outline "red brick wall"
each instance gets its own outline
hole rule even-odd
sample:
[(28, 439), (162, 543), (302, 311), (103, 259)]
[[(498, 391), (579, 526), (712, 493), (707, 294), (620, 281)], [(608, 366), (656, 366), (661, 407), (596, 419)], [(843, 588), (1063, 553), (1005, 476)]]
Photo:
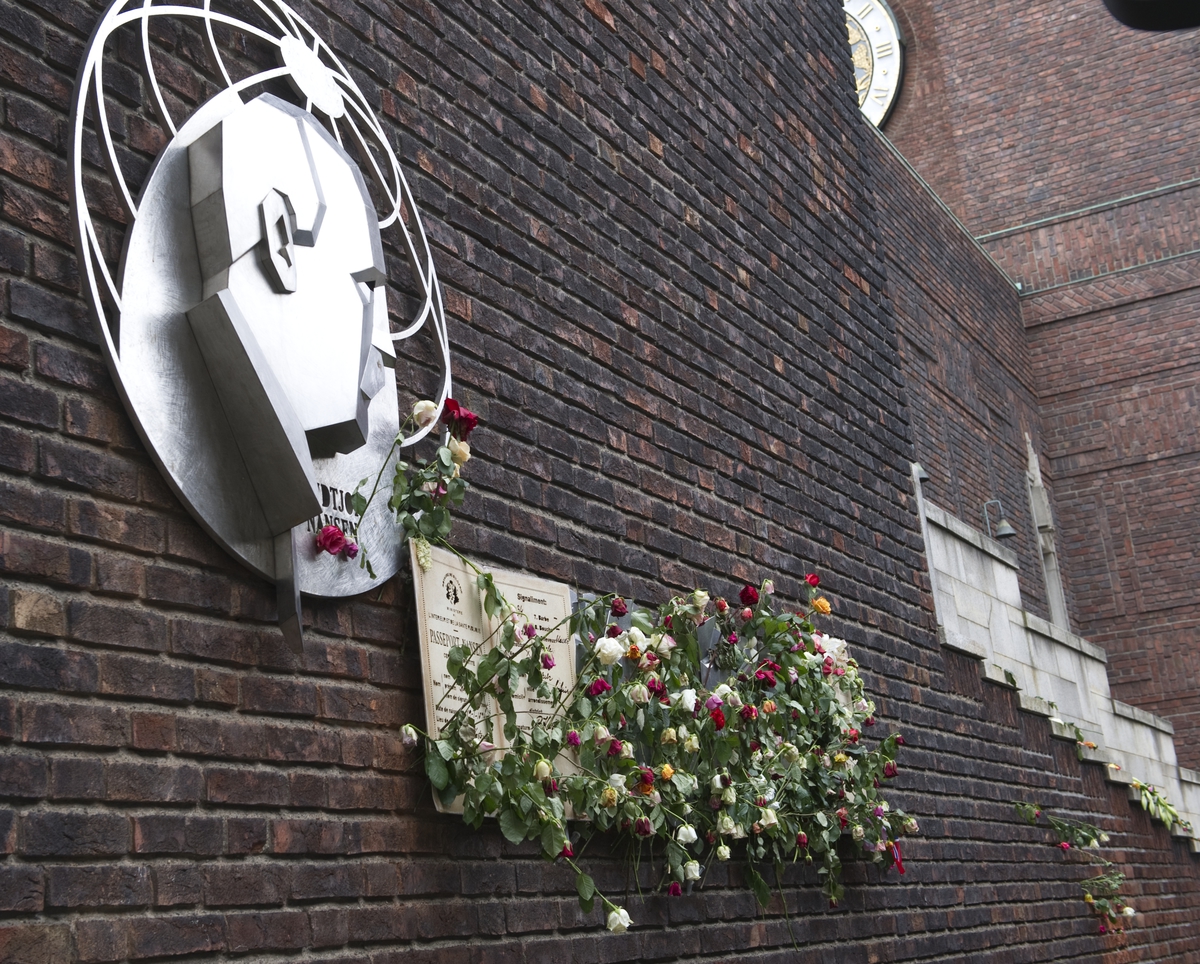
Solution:
[[(616, 939), (578, 911), (570, 878), (488, 828), (477, 834), (432, 810), (427, 783), (395, 738), (396, 725), (421, 713), (408, 587), (395, 581), (359, 599), (306, 605), (307, 647), (297, 656), (282, 645), (269, 588), (234, 567), (172, 499), (123, 414), (77, 294), (66, 208), (64, 122), (73, 73), (98, 7), (32, 0), (0, 10), (0, 306), (0, 959), (14, 964), (162, 959), (336, 962), (716, 959), (819, 960), (845, 953), (897, 958), (1094, 959), (1112, 947), (1077, 898), (1081, 870), (1014, 819), (1010, 801), (1025, 798), (1100, 817), (1131, 875), (1130, 897), (1144, 911), (1126, 959), (1194, 960), (1200, 904), (1195, 860), (1016, 706), (1012, 694), (981, 683), (972, 662), (937, 649), (906, 469), (913, 450), (887, 277), (904, 252), (883, 247), (889, 230), (877, 204), (917, 205), (930, 236), (915, 235), (947, 282), (976, 270), (920, 195), (874, 196), (873, 177), (901, 178), (853, 107), (841, 9), (770, 2), (750, 7), (637, 3), (332, 5), (308, 10), (379, 101), (410, 172), (446, 285), (460, 397), (483, 415), (457, 545), (478, 556), (650, 600), (701, 581), (725, 591), (771, 572), (788, 595), (807, 568), (820, 568), (890, 724), (909, 735), (897, 797), (923, 820), (902, 882), (852, 867), (850, 896), (835, 914), (822, 905), (813, 877), (788, 871), (795, 951), (779, 906), (761, 918), (733, 868), (692, 898), (629, 898), (636, 929)], [(603, 888), (622, 894), (630, 881), (601, 845), (589, 862)], [(167, 37), (167, 60), (181, 68), (199, 45)], [(928, 289), (905, 285), (914, 318)]]
[(1196, 318), (1200, 310), (1200, 242), (1194, 145), (1200, 137), (1195, 30), (1158, 35), (1124, 29), (1092, 0), (1050, 4), (934, 4), (925, 0), (898, 0), (899, 16), (911, 31), (909, 80), (886, 132), (1022, 289), (1032, 380), (1040, 409), (1047, 474), (1055, 492), (1064, 569), (1073, 587), (1072, 628), (1108, 648), (1113, 696), (1169, 717), (1176, 726), (1179, 761), (1200, 768), (1200, 666), (1195, 655), (1200, 634), (1193, 597), (1200, 567), (1200, 512), (1193, 480), (1200, 464)]

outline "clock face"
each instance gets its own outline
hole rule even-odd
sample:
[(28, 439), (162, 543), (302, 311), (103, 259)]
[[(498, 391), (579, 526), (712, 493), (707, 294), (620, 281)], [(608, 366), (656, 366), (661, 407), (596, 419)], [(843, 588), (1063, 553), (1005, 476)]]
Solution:
[(898, 94), (902, 73), (902, 46), (898, 26), (894, 16), (884, 0), (845, 0), (844, 7), (854, 69), (858, 102), (863, 113), (875, 126), (882, 126)]

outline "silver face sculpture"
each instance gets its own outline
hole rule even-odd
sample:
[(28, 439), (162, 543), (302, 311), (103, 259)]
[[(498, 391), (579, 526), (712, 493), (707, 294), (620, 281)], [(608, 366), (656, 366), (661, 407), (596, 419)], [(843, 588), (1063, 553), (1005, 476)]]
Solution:
[[(436, 271), (412, 196), (386, 137), (363, 96), (326, 45), (288, 6), (276, 0), (244, 0), (252, 21), (215, 12), (210, 7), (118, 0), (106, 12), (89, 45), (76, 93), (73, 140), (74, 198), (81, 266), (110, 367), (134, 422), (168, 482), (192, 514), (233, 556), (278, 586), (280, 622), (293, 646), (300, 643), (299, 592), (339, 597), (369, 589), (372, 579), (356, 562), (317, 551), (314, 535), (326, 524), (352, 527), (349, 497), (360, 480), (379, 472), (399, 429), (394, 345), (431, 323), (441, 350), (443, 374), (439, 403), (449, 395), (449, 350)], [(134, 201), (122, 170), (108, 115), (117, 109), (103, 85), (106, 51), (124, 30), (141, 39), (147, 86), (169, 139)], [(226, 86), (177, 127), (160, 90), (150, 27), (155, 16), (189, 19), (206, 31), (210, 54)], [(107, 157), (110, 177), (129, 218), (123, 253), (116, 272), (103, 256), (96, 225), (93, 177), (85, 178), (84, 149), (90, 140)], [(420, 308), (399, 333), (390, 333), (382, 229), (397, 232), (419, 294)], [(382, 500), (377, 500), (359, 526), (357, 539), (370, 552), (378, 579), (388, 578), (399, 565), (399, 538)], [(278, 67), (233, 80), (213, 28), (236, 30), (275, 49)], [(252, 90), (277, 76), (288, 80), (299, 104)], [(378, 213), (361, 170), (342, 144), (354, 146), (388, 207)], [(401, 449), (427, 435), (427, 428), (401, 441)]]

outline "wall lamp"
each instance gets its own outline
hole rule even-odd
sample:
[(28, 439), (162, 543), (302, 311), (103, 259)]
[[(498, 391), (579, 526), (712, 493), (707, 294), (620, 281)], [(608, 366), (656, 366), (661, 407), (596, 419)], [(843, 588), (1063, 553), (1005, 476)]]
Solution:
[[(999, 499), (986, 501), (983, 506), (983, 511), (988, 537), (996, 539), (1008, 538), (1017, 535), (1016, 531), (1004, 516), (1002, 504)], [(992, 505), (997, 505), (999, 520), (993, 533), (988, 508)]]

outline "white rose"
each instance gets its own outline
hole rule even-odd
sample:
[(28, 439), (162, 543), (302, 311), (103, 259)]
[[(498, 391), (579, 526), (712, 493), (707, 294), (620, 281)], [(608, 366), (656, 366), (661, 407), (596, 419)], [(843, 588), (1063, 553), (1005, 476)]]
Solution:
[(710, 600), (709, 592), (697, 589), (693, 593), (691, 599), (693, 605), (702, 611), (706, 609)]
[(539, 781), (544, 781), (550, 778), (552, 772), (549, 763), (543, 759), (537, 762), (534, 769), (534, 777)]
[(595, 653), (601, 664), (607, 666), (612, 665), (624, 656), (625, 649), (617, 638), (600, 637), (595, 644)]
[(688, 732), (685, 726), (682, 725), (677, 728), (677, 735), (680, 740), (686, 741), (689, 736)]
[(668, 727), (662, 733), (660, 739), (660, 743), (664, 745), (675, 744), (678, 742), (678, 737), (677, 732), (674, 728)]
[(684, 743), (684, 750), (689, 753), (695, 753), (699, 751), (700, 745), (698, 737), (695, 734), (688, 736)]
[(638, 683), (629, 687), (627, 691), (630, 700), (636, 704), (645, 704), (649, 702), (650, 694), (646, 685), (642, 683)]
[(724, 788), (724, 784), (721, 775), (717, 774), (712, 777), (710, 783), (711, 788), (714, 794), (720, 794)]
[(1127, 905), (1123, 908), (1122, 913), (1125, 916), (1134, 916), (1136, 912), (1132, 907)]
[(800, 759), (800, 754), (797, 748), (792, 743), (785, 743), (780, 748), (780, 753), (787, 762), (794, 764)]
[(722, 802), (728, 805), (733, 805), (737, 799), (736, 789), (732, 786), (724, 788), (721, 795)]
[(688, 688), (681, 691), (678, 695), (678, 701), (689, 714), (694, 713), (697, 702), (697, 694), (695, 689)]
[(716, 697), (723, 702), (727, 700), (732, 691), (730, 686), (725, 683), (720, 683), (713, 692), (712, 695)]
[(607, 927), (610, 932), (618, 934), (623, 933), (633, 924), (626, 910), (621, 907), (609, 913), (607, 920)]
[(620, 758), (627, 759), (632, 758), (634, 754), (632, 742), (628, 740), (621, 741)]
[(469, 443), (452, 438), (447, 443), (454, 463), (460, 466), (465, 465), (471, 456)]
[(420, 400), (414, 404), (412, 411), (412, 417), (416, 424), (420, 428), (425, 428), (434, 422), (437, 416), (438, 407), (437, 404), (430, 400)]
[(716, 827), (718, 833), (722, 835), (729, 835), (733, 834), (736, 828), (731, 817), (726, 813), (721, 813), (718, 817)]
[(717, 847), (716, 852), (717, 859), (721, 861), (726, 861), (730, 859), (731, 851), (727, 845), (722, 844)]
[(765, 830), (778, 825), (778, 820), (776, 812), (772, 809), (768, 808), (762, 810), (759, 822)]
[(725, 702), (732, 710), (739, 710), (744, 705), (743, 701), (737, 691), (733, 690), (729, 694)]
[(698, 839), (698, 834), (694, 827), (684, 824), (678, 828), (676, 836), (679, 843), (685, 845), (693, 843)]
[(863, 839), (865, 833), (864, 828), (860, 825), (855, 825), (851, 831), (853, 839), (860, 841)]
[(609, 776), (608, 781), (609, 785), (616, 789), (621, 790), (625, 790), (625, 778), (623, 774), (618, 773), (614, 773)]
[(595, 743), (599, 744), (611, 738), (611, 734), (607, 727), (603, 725), (598, 725), (595, 730), (593, 737)]
[(419, 741), (419, 735), (417, 729), (411, 724), (405, 724), (401, 730), (401, 740), (404, 745), (409, 746), (415, 746)]
[(664, 659), (669, 659), (672, 651), (677, 645), (672, 636), (663, 634), (665, 635), (656, 636), (651, 640), (651, 644), (657, 654)]
[(735, 825), (732, 832), (732, 837), (735, 839), (744, 839), (746, 836), (746, 831), (741, 825)]
[(773, 581), (767, 580), (763, 583), (762, 590), (763, 594), (773, 594), (774, 589)]
[(701, 869), (698, 861), (692, 860), (685, 863), (683, 868), (684, 872), (685, 880), (690, 881), (695, 881), (700, 879), (701, 873)]
[(649, 640), (646, 636), (638, 627), (634, 626), (622, 635), (627, 639), (629, 644), (637, 645), (640, 650), (644, 652), (648, 647)]

